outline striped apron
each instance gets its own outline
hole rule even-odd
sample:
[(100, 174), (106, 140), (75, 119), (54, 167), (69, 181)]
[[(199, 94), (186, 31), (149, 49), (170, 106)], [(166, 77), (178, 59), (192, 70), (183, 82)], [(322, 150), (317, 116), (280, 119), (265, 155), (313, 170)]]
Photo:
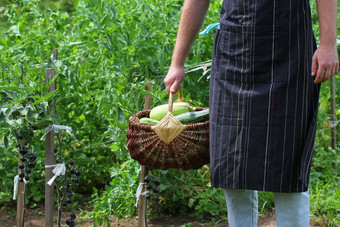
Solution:
[(312, 29), (310, 8), (308, 0), (224, 0), (220, 18), (220, 30), (216, 32), (213, 54), (212, 74), (210, 80), (210, 138), (211, 182), (213, 187), (256, 190), (278, 192), (301, 192), (308, 190), (309, 176), (317, 122), (318, 100), (320, 86), (313, 83), (314, 77), (311, 76), (311, 60), (316, 47)]

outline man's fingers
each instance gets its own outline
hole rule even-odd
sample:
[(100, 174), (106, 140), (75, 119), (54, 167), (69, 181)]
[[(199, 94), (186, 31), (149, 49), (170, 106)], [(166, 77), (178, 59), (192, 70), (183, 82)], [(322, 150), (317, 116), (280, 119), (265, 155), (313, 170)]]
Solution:
[(317, 59), (318, 58), (314, 57), (312, 58), (312, 62), (311, 75), (314, 76), (316, 75), (318, 63), (317, 65)]
[(177, 81), (175, 81), (172, 85), (170, 89), (171, 94), (172, 93), (176, 93), (178, 90), (180, 86), (180, 83)]
[(177, 80), (173, 81), (165, 81), (166, 89), (166, 91), (169, 95), (171, 91), (171, 93), (176, 93), (180, 87), (180, 82)]
[(329, 70), (325, 69), (324, 71), (324, 75), (321, 81), (322, 82), (324, 82), (328, 80), (331, 76), (331, 70)]
[(166, 91), (168, 95), (170, 92), (171, 87), (174, 82), (175, 79), (174, 78), (169, 76), (169, 73), (164, 80), (165, 81), (163, 81), (166, 86)]
[(184, 78), (185, 74), (184, 67), (170, 67), (169, 71), (167, 75), (164, 80), (164, 85), (165, 83), (166, 87), (167, 94), (174, 93), (176, 93), (180, 87), (181, 82)]
[(316, 74), (316, 79), (315, 77), (314, 83), (317, 84), (323, 81), (323, 80), (325, 76), (325, 68), (320, 66), (320, 64)]
[(338, 70), (337, 71), (338, 66), (339, 65), (336, 64), (332, 65), (326, 68), (328, 69), (325, 69), (325, 76), (322, 81), (323, 82), (324, 82), (330, 79), (337, 74)]
[(168, 85), (166, 85), (166, 91), (168, 95), (170, 92), (170, 86)]

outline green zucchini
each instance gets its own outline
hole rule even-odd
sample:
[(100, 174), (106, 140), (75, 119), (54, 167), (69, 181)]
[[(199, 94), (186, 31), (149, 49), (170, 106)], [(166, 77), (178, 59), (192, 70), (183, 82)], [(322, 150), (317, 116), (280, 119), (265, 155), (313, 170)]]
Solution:
[(194, 111), (181, 114), (174, 116), (183, 124), (191, 124), (199, 122), (203, 122), (209, 120), (209, 109), (205, 109), (205, 110), (198, 111)]
[(156, 120), (150, 118), (144, 117), (145, 118), (141, 118), (139, 121), (140, 123), (148, 125), (153, 125), (153, 126), (157, 124), (157, 123), (160, 121)]

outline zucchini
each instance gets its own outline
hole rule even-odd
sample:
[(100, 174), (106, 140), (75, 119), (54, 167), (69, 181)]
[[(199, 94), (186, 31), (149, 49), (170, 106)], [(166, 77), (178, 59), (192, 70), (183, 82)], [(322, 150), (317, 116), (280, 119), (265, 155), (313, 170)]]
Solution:
[[(161, 120), (168, 112), (168, 104), (162, 104), (164, 105), (157, 106), (153, 108), (150, 112), (150, 118), (156, 120)], [(191, 111), (193, 111), (193, 109), (188, 103), (184, 102), (179, 102), (177, 103), (173, 103), (172, 113), (174, 116)]]
[(153, 126), (157, 124), (157, 123), (160, 121), (156, 120), (150, 118), (144, 117), (145, 118), (141, 118), (139, 121), (140, 123), (148, 125), (153, 125)]
[(198, 111), (194, 111), (185, 113), (175, 116), (182, 124), (191, 124), (199, 122), (203, 122), (209, 120), (209, 109), (205, 109), (205, 110)]

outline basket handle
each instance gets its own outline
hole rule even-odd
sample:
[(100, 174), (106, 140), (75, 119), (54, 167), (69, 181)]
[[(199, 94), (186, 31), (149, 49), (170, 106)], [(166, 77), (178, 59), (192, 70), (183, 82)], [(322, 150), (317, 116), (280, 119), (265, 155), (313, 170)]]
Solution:
[[(169, 100), (168, 111), (170, 113), (172, 113), (173, 109), (173, 104), (174, 94), (170, 92), (169, 96)], [(178, 96), (178, 98), (181, 102), (182, 100), (182, 95), (181, 88), (179, 88), (177, 92)]]
[(170, 113), (172, 113), (173, 109), (173, 93), (170, 92), (169, 96), (169, 100), (168, 111)]
[(178, 96), (178, 101), (182, 102), (183, 100), (182, 99), (182, 95), (181, 88), (179, 88), (177, 92)]

